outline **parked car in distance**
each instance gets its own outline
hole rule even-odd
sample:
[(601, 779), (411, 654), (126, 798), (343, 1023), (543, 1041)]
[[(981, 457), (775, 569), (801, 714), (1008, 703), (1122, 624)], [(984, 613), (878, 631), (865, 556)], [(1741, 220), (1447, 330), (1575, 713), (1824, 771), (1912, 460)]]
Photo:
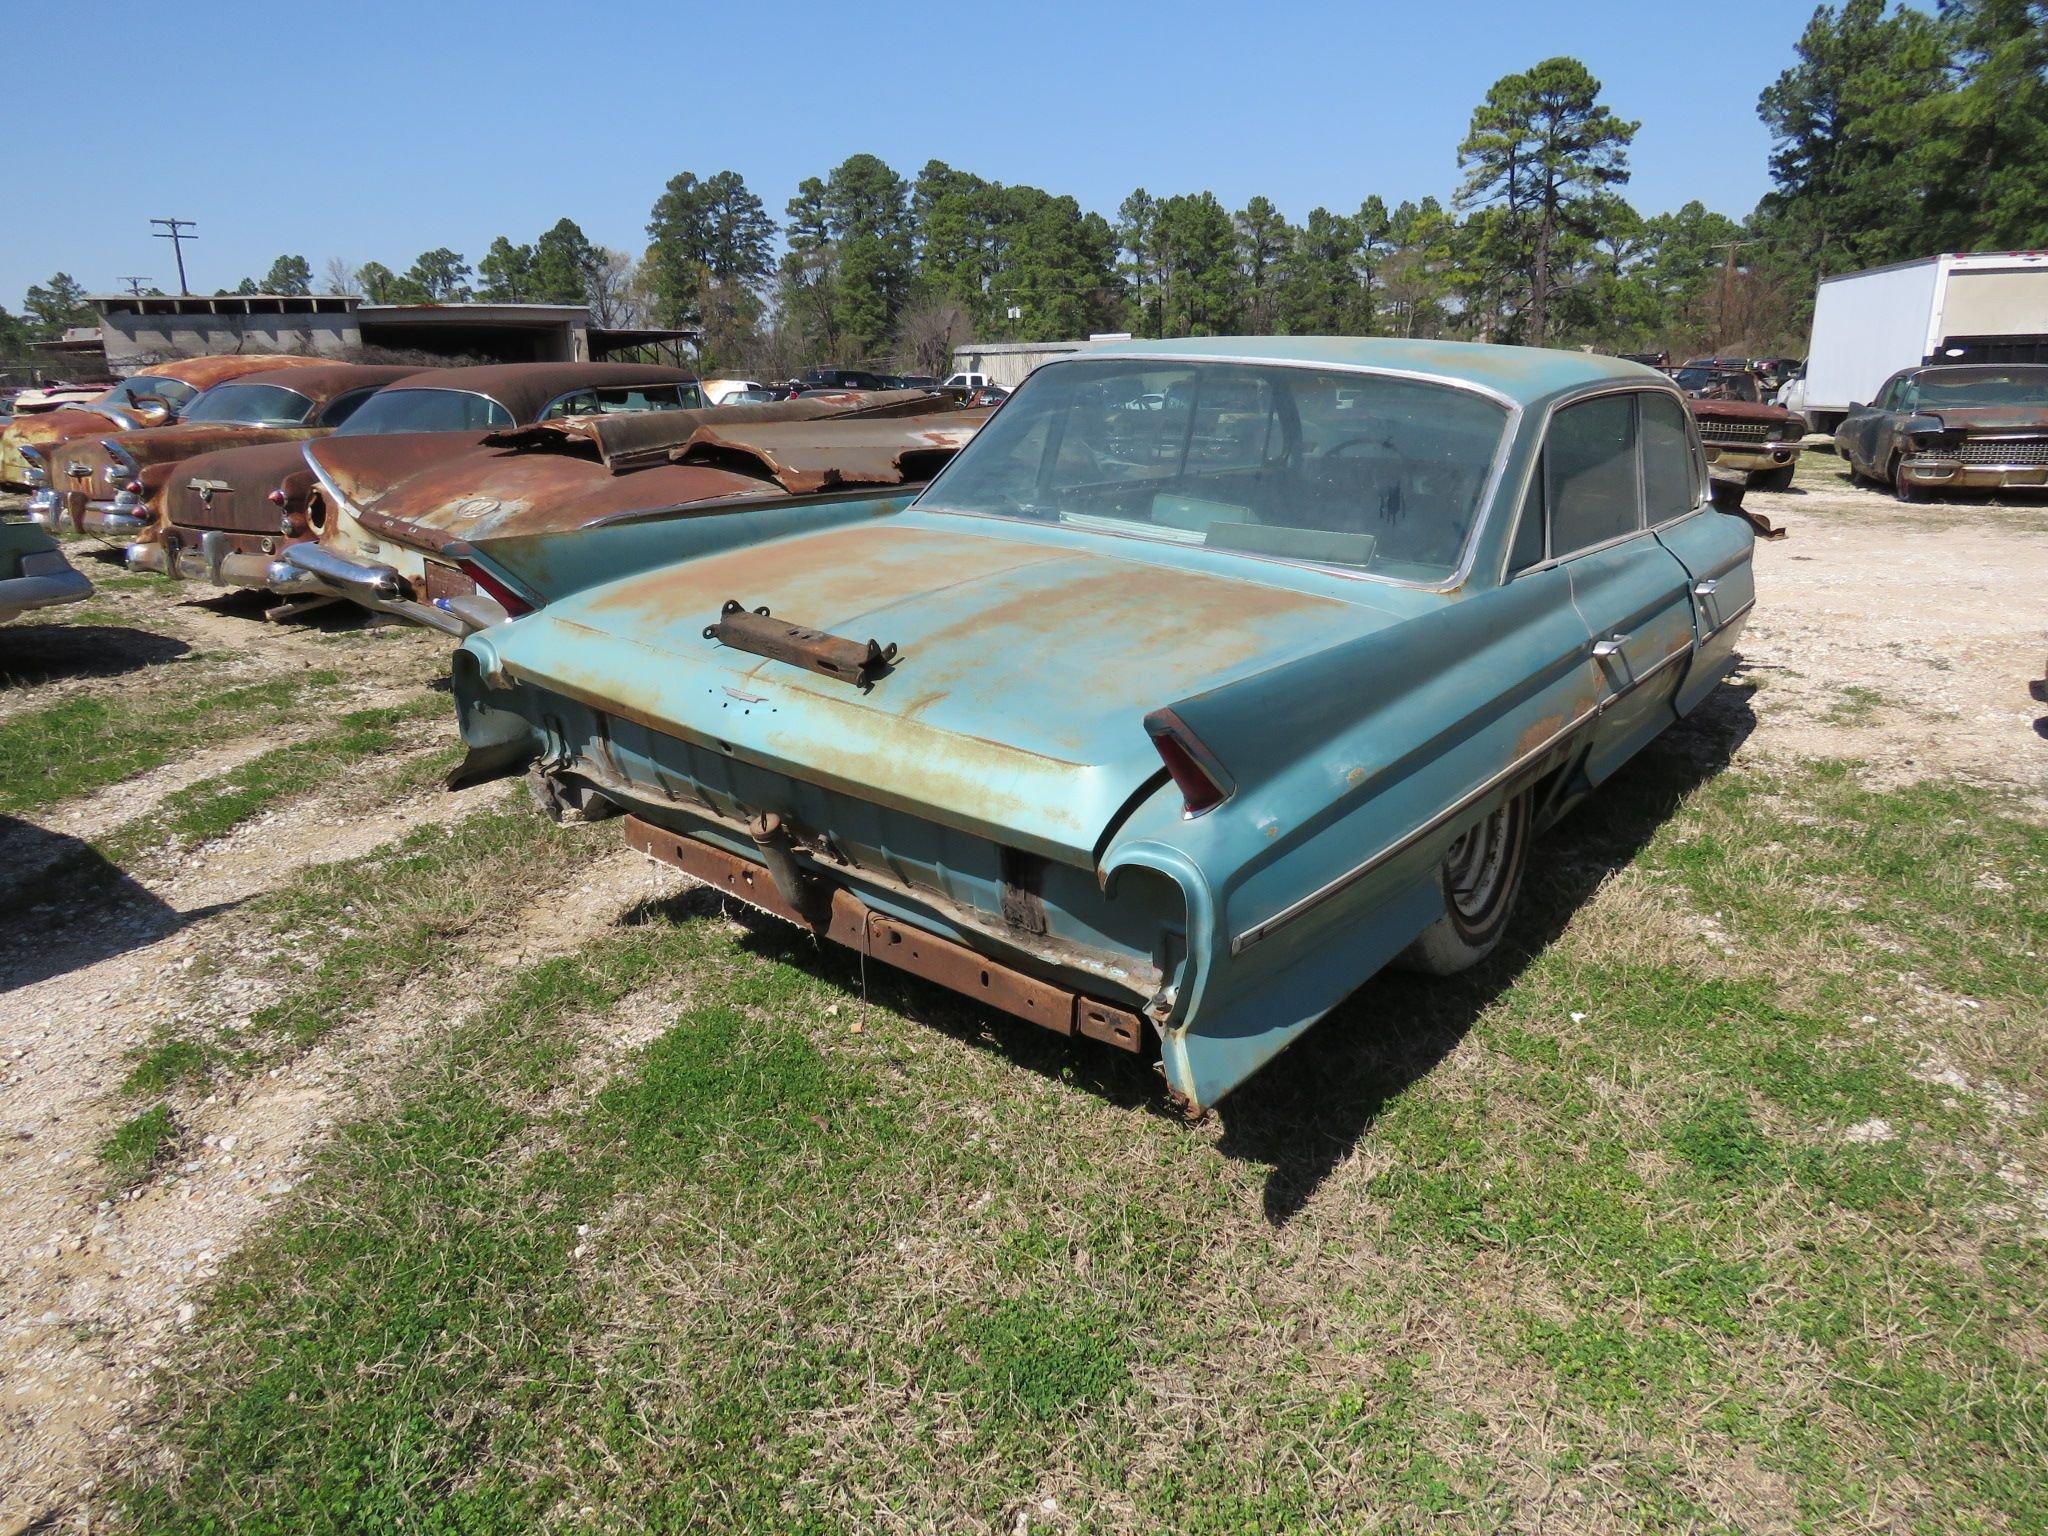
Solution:
[(944, 381), (943, 388), (971, 391), (992, 385), (993, 379), (984, 372), (966, 371), (953, 373)]
[(30, 514), (51, 527), (67, 519), (78, 532), (109, 538), (132, 538), (155, 521), (160, 492), (178, 462), (205, 450), (231, 445), (316, 437), (339, 426), (381, 386), (417, 371), (413, 367), (327, 363), (248, 374), (203, 391), (187, 403), (173, 422), (72, 440), (48, 452), (26, 447), (24, 453), (47, 477), (47, 484), (30, 498)]
[(1852, 477), (1890, 485), (1900, 500), (1913, 501), (1945, 489), (2036, 489), (2048, 487), (2048, 364), (1971, 365), (1946, 364), (1904, 369), (1890, 376), (1871, 403), (1853, 402), (1833, 436)]
[[(292, 544), (316, 539), (327, 530), (329, 512), (299, 440), (190, 456), (169, 475), (161, 500), (162, 523), (128, 550), (129, 567), (222, 585), (263, 588), (283, 593), (318, 591), (317, 583), (279, 560)], [(602, 362), (503, 364), (402, 371), (335, 430), (355, 437), (418, 437), (414, 450), (428, 458), (469, 445), (481, 432), (582, 415), (615, 415), (700, 406), (703, 398), (694, 375), (685, 370), (647, 365)]]
[(739, 378), (708, 378), (700, 380), (700, 387), (705, 403), (712, 405), (738, 403), (745, 397), (754, 392), (758, 392), (765, 397), (768, 393), (766, 386), (755, 380)]
[(808, 369), (796, 380), (803, 391), (841, 390), (881, 391), (888, 387), (881, 376), (868, 371), (828, 366)]
[(986, 384), (967, 391), (963, 402), (970, 407), (980, 408), (998, 406), (1010, 397), (1011, 390), (998, 385)]
[(40, 526), (24, 519), (0, 516), (0, 623), (8, 622), (29, 611), (78, 601), (92, 594), (90, 579), (72, 567), (52, 537)]
[[(1713, 484), (1678, 390), (1634, 365), (1584, 354), (1439, 342), (1267, 337), (1116, 344), (1042, 365), (909, 508), (856, 497), (743, 518), (658, 517), (566, 535), (468, 542), (467, 559), (540, 606), (462, 644), (452, 678), (471, 778), (536, 766), (557, 805), (624, 813), (628, 843), (803, 928), (1043, 1026), (1139, 1052), (1156, 1039), (1167, 1084), (1189, 1105), (1214, 1105), (1390, 961), (1444, 974), (1478, 963), (1502, 940), (1537, 833), (1715, 689), (1753, 604), (1752, 519), (1722, 512), (1742, 490)], [(1156, 393), (1187, 409), (1130, 412), (1125, 403)]]
[(883, 493), (907, 500), (977, 431), (987, 414), (935, 406), (921, 391), (891, 396), (820, 395), (774, 404), (553, 422), (488, 434), (471, 446), (416, 462), (412, 440), (390, 443), (347, 438), (309, 447), (308, 457), (340, 518), (330, 526), (358, 537), (293, 547), (285, 557), (329, 594), (461, 636), (534, 606), (517, 584), (497, 581), (465, 556), (478, 543), (535, 538), (684, 509), (733, 517), (780, 509), (793, 499)]
[(1644, 353), (1618, 354), (1622, 361), (1634, 362), (1661, 371), (1669, 371), (1671, 367), (1670, 356), (1666, 351)]
[(725, 395), (712, 403), (722, 406), (772, 403), (792, 398), (791, 392), (786, 389), (779, 390), (766, 386), (753, 386), (744, 389), (727, 391)]
[(1804, 421), (1793, 412), (1759, 400), (1756, 380), (1750, 375), (1680, 369), (1674, 379), (1683, 387), (1689, 374), (1707, 374), (1713, 382), (1687, 393), (1687, 408), (1696, 423), (1708, 463), (1715, 471), (1743, 474), (1748, 487), (1779, 492), (1791, 488), (1804, 444)]
[(278, 355), (218, 354), (151, 365), (100, 392), (30, 416), (22, 414), (0, 434), (0, 488), (33, 493), (45, 484), (31, 476), (21, 448), (28, 445), (41, 450), (46, 461), (53, 446), (80, 437), (98, 437), (110, 431), (165, 425), (201, 391), (245, 374), (320, 364), (324, 359)]

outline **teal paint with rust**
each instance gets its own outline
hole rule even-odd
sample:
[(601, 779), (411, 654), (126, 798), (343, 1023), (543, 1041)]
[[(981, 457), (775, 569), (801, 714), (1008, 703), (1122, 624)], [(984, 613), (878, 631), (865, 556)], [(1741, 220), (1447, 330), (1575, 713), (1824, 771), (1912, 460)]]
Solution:
[[(475, 546), (475, 556), (547, 606), (463, 644), (454, 679), (462, 727), (473, 752), (589, 783), (636, 814), (749, 857), (745, 817), (768, 810), (842, 851), (825, 872), (882, 910), (1084, 992), (1152, 1010), (1170, 1083), (1197, 1104), (1214, 1104), (1410, 943), (1442, 909), (1434, 873), (1455, 836), (1534, 782), (1554, 815), (1700, 698), (1730, 663), (1750, 584), (1751, 528), (1698, 502), (1593, 560), (1568, 560), (1500, 579), (1549, 412), (1582, 396), (1631, 387), (1678, 398), (1661, 374), (1613, 359), (1513, 348), (1346, 338), (1205, 339), (1107, 346), (1081, 355), (1266, 361), (1461, 380), (1502, 405), (1506, 433), (1472, 542), (1455, 578), (1432, 589), (1185, 543), (946, 510), (946, 485), (974, 444), (909, 506), (901, 496), (843, 499), (720, 516), (714, 511)], [(898, 665), (868, 691), (725, 646), (703, 635), (727, 597), (840, 636), (897, 644)], [(1215, 810), (1187, 819), (1142, 722), (1169, 708), (1227, 767), (1236, 791)], [(1048, 932), (1025, 933), (1004, 917), (1004, 891), (1019, 858), (1034, 861)], [(1622, 631), (1630, 649), (1596, 660), (1593, 642)], [(1702, 580), (1726, 596), (1692, 597)]]

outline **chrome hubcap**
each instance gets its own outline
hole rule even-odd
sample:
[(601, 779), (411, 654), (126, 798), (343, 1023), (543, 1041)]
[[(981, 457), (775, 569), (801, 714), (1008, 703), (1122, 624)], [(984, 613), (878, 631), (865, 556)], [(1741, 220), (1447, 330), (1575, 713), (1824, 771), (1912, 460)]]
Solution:
[(1498, 893), (1508, 854), (1507, 811), (1504, 807), (1460, 836), (1451, 846), (1446, 856), (1447, 884), (1450, 903), (1461, 918), (1472, 924), (1485, 920)]

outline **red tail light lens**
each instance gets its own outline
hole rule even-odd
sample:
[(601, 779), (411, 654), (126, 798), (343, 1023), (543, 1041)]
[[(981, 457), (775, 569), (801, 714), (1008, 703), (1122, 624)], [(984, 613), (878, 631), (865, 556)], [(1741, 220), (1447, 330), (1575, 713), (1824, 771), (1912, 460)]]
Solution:
[(1230, 798), (1236, 787), (1218, 761), (1172, 712), (1161, 710), (1147, 717), (1145, 724), (1154, 745), (1184, 801), (1183, 817), (1197, 817)]
[(268, 493), (266, 498), (271, 504), (282, 507), (288, 499), (281, 488), (275, 489)]
[(534, 605), (513, 591), (474, 562), (465, 560), (458, 562), (458, 568), (483, 592), (499, 603), (510, 617), (517, 617), (533, 611)]

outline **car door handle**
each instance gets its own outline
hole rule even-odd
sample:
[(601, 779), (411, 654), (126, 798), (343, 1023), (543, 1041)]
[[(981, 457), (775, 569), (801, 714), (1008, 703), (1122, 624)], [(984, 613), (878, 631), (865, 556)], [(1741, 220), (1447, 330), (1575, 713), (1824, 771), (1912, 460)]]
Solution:
[(1597, 659), (1609, 659), (1620, 655), (1631, 638), (1628, 634), (1618, 632), (1606, 639), (1596, 641), (1592, 647), (1592, 655)]
[(1709, 579), (1699, 582), (1693, 587), (1693, 595), (1698, 598), (1708, 598), (1714, 596), (1718, 589), (1718, 581)]

